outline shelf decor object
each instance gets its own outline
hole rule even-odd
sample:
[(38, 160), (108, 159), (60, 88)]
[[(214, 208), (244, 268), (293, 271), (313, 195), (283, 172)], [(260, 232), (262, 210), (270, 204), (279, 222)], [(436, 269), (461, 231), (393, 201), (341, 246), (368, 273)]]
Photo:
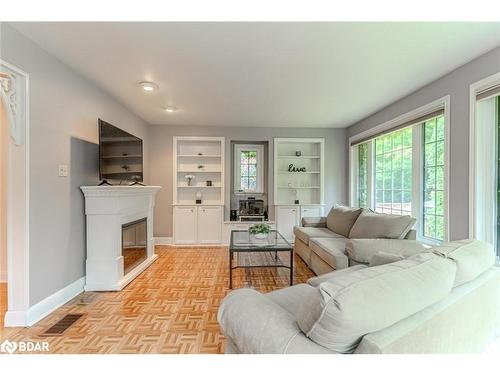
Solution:
[(187, 186), (191, 187), (192, 180), (197, 176), (190, 174), (183, 176), (186, 178), (187, 182)]

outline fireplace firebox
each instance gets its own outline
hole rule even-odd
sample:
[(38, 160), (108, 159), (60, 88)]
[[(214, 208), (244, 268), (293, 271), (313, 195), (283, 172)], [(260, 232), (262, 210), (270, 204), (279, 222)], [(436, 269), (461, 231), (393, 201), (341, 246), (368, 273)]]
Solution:
[(144, 261), (147, 257), (147, 218), (143, 218), (138, 220), (122, 225), (122, 251), (124, 270), (124, 276)]

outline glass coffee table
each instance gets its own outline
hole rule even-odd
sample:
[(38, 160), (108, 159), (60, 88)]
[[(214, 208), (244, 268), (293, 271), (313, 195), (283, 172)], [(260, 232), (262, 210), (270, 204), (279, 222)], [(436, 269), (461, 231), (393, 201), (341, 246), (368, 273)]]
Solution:
[[(271, 230), (267, 237), (262, 239), (256, 237), (247, 231), (239, 230), (232, 230), (229, 249), (229, 288), (232, 289), (232, 270), (239, 268), (285, 268), (290, 270), (290, 285), (293, 285), (293, 247), (277, 230)], [(274, 262), (269, 264), (249, 265), (239, 265), (233, 266), (234, 254), (237, 253), (264, 253), (262, 252), (274, 253)], [(290, 259), (289, 266), (282, 263), (278, 256), (278, 252), (288, 252)]]

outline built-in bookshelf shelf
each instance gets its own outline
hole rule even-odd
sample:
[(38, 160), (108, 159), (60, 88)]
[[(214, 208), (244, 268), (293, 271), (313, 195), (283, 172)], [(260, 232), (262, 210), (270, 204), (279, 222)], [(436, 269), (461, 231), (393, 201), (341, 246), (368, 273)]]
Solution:
[(282, 171), (278, 171), (278, 173), (283, 174), (291, 174), (295, 175), (306, 174), (319, 174), (322, 172), (318, 171), (314, 171), (296, 172)]
[(178, 158), (221, 158), (221, 155), (200, 155), (195, 154), (191, 155), (177, 155)]
[(319, 159), (322, 157), (318, 156), (303, 156), (305, 155), (297, 156), (293, 155), (290, 155), (286, 156), (279, 156), (278, 159)]
[(108, 156), (101, 156), (102, 159), (123, 159), (138, 158), (142, 158), (142, 155), (110, 155)]
[[(275, 138), (274, 143), (274, 184), (275, 188), (274, 199), (275, 205), (293, 205), (297, 200), (302, 205), (320, 205), (324, 203), (324, 138)], [(306, 171), (290, 171), (291, 168), (302, 169)]]
[[(174, 205), (183, 205), (196, 204), (197, 195), (201, 195), (201, 200), (203, 205), (208, 204), (223, 205), (224, 199), (224, 138), (218, 137), (174, 137), (174, 159), (174, 194), (173, 201)], [(194, 176), (189, 187), (187, 180), (186, 175), (190, 175)], [(211, 182), (212, 186), (207, 186), (207, 181)]]

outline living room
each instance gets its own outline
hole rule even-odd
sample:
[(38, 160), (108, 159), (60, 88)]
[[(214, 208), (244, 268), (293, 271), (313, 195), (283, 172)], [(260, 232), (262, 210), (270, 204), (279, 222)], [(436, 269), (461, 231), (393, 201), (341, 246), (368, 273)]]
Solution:
[(190, 22), (184, 20), (124, 22), (19, 22), (14, 18), (0, 23), (1, 136), (0, 295), (0, 344), (2, 354), (390, 354), (496, 353), (500, 332), (500, 290), (498, 210), (500, 102), (500, 22), (304, 22)]

